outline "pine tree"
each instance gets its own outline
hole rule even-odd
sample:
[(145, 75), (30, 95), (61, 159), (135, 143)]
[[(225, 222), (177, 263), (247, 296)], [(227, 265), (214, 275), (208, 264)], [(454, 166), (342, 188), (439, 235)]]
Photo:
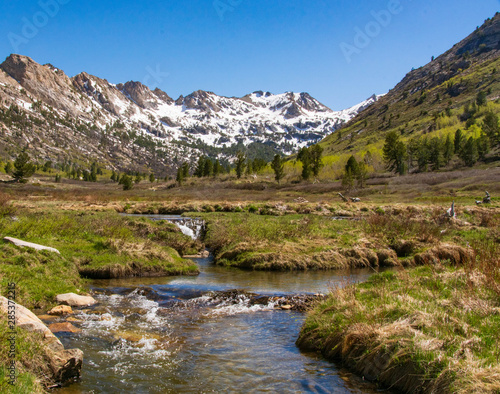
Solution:
[(490, 141), (488, 136), (483, 132), (481, 132), (480, 136), (476, 141), (477, 148), (478, 152), (478, 156), (479, 160), (484, 160), (486, 155), (489, 153), (490, 149)]
[(253, 169), (252, 162), (249, 160), (246, 165), (245, 174), (246, 176), (250, 176), (253, 172)]
[(97, 182), (97, 172), (95, 167), (92, 167), (92, 169), (90, 173), (89, 174), (89, 181), (92, 182)]
[(138, 172), (135, 177), (134, 182), (135, 184), (139, 184), (142, 180), (142, 178), (140, 174)]
[(457, 129), (455, 133), (454, 144), (454, 150), (455, 154), (458, 154), (460, 152), (464, 138), (461, 129)]
[(14, 168), (12, 174), (13, 178), (18, 182), (22, 183), (26, 183), (28, 178), (32, 176), (35, 171), (35, 166), (30, 162), (30, 158), (28, 154), (24, 148), (21, 153), (17, 157), (14, 163)]
[(212, 159), (206, 158), (204, 163), (203, 170), (203, 177), (210, 177), (213, 173), (213, 164), (211, 160)]
[(401, 175), (404, 175), (406, 171), (407, 149), (403, 142), (399, 140), (399, 135), (397, 131), (392, 131), (387, 134), (384, 145), (383, 150), (383, 156), (387, 166), (388, 170), (397, 172)]
[(344, 173), (342, 177), (342, 183), (341, 183), (343, 188), (348, 191), (352, 189), (354, 185), (354, 176), (350, 168), (348, 168)]
[(463, 146), (459, 154), (459, 156), (463, 161), (465, 165), (471, 167), (477, 162), (478, 158), (478, 152), (476, 140), (472, 137), (469, 137), (469, 138)]
[(350, 171), (353, 176), (356, 176), (359, 172), (359, 165), (357, 161), (353, 155), (351, 155), (347, 162), (345, 166), (345, 172)]
[(213, 166), (213, 175), (214, 177), (218, 177), (223, 171), (223, 168), (218, 159), (216, 159)]
[(199, 177), (199, 178), (203, 177), (204, 170), (205, 166), (205, 160), (206, 160), (205, 156), (200, 156), (198, 160), (197, 165), (194, 172), (194, 176)]
[(46, 172), (50, 173), (52, 169), (52, 163), (53, 165), (52, 161), (46, 161), (43, 166), (42, 171), (48, 173)]
[(246, 157), (244, 153), (240, 151), (237, 153), (236, 164), (236, 174), (238, 179), (240, 179), (243, 174), (244, 169), (245, 167)]
[(449, 163), (453, 157), (454, 153), (454, 144), (452, 141), (450, 134), (448, 134), (446, 140), (444, 144), (443, 157), (445, 164), (449, 164)]
[(443, 166), (444, 162), (443, 153), (444, 147), (440, 138), (435, 137), (430, 140), (430, 142), (428, 145), (429, 157), (429, 161), (432, 165), (433, 170), (439, 170)]
[(485, 106), (487, 103), (487, 93), (484, 91), (479, 91), (476, 97), (476, 103), (478, 107)]
[(152, 172), (149, 176), (149, 179), (150, 183), (153, 183), (155, 180), (156, 179), (154, 174)]
[(319, 144), (313, 146), (308, 150), (310, 150), (311, 162), (311, 168), (314, 176), (317, 177), (323, 165), (322, 159), (323, 149)]
[(184, 179), (183, 174), (183, 168), (182, 166), (177, 169), (176, 182), (180, 185), (178, 186), (182, 186), (182, 183)]
[(418, 168), (420, 172), (427, 172), (428, 170), (428, 165), (430, 161), (430, 154), (429, 145), (427, 139), (427, 138), (423, 139), (419, 139), (418, 142), (418, 147), (417, 149), (416, 156)]
[(130, 190), (133, 188), (133, 184), (132, 177), (128, 175), (123, 175), (122, 179), (121, 179), (124, 191)]
[(486, 113), (485, 117), (483, 122), (482, 129), (490, 139), (492, 144), (500, 144), (500, 132), (499, 119), (497, 115), (490, 111)]
[(183, 179), (185, 179), (189, 178), (189, 163), (186, 162), (182, 164), (182, 175)]
[(311, 156), (310, 151), (308, 148), (304, 147), (299, 152), (297, 158), (302, 164), (302, 179), (307, 180), (310, 178), (312, 170), (311, 167)]
[(284, 178), (285, 173), (284, 172), (284, 161), (281, 157), (281, 156), (277, 154), (274, 158), (271, 164), (271, 166), (275, 174), (275, 179), (280, 185), (280, 181)]

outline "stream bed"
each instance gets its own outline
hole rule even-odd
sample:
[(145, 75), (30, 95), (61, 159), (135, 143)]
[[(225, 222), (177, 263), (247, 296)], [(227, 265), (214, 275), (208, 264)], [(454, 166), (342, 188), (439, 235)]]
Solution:
[[(370, 269), (339, 271), (279, 272), (256, 272), (215, 266), (211, 258), (194, 259), (200, 266), (201, 275), (193, 277), (137, 278), (93, 281), (91, 287), (99, 304), (92, 308), (75, 312), (73, 324), (83, 331), (76, 334), (57, 334), (66, 347), (77, 347), (84, 351), (84, 361), (81, 380), (58, 390), (57, 394), (80, 393), (218, 393), (224, 392), (245, 393), (275, 392), (280, 393), (376, 393), (376, 388), (313, 353), (303, 353), (294, 345), (306, 315), (296, 311), (279, 309), (275, 298), (286, 295), (326, 293), (333, 286), (343, 285), (348, 281), (365, 281), (374, 271)], [(269, 297), (267, 302), (257, 304), (251, 303), (246, 291)], [(220, 297), (221, 292), (228, 292), (234, 296)]]

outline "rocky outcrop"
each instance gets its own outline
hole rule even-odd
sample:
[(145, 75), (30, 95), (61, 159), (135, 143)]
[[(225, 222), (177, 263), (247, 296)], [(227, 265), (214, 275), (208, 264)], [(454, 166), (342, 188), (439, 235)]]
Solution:
[[(140, 107), (144, 109), (156, 109), (158, 106), (158, 96), (152, 93), (148, 87), (139, 82), (130, 81), (123, 84), (118, 84), (117, 89), (119, 90), (131, 99)], [(172, 99), (169, 100), (173, 101)]]
[(126, 102), (125, 96), (106, 81), (83, 72), (72, 78), (73, 86), (79, 91), (83, 92), (89, 98), (94, 100), (100, 104), (102, 108), (109, 112), (115, 116), (121, 115), (118, 106), (114, 103), (119, 101)]
[(97, 302), (93, 297), (89, 296), (84, 296), (78, 295), (74, 293), (69, 293), (65, 294), (57, 295), (56, 298), (57, 303), (64, 305), (68, 305), (72, 307), (80, 307), (93, 305), (97, 303)]
[(160, 89), (158, 88), (157, 88), (153, 90), (153, 92), (159, 99), (168, 104), (173, 104), (174, 102), (174, 100), (166, 93)]
[[(79, 349), (65, 349), (61, 342), (39, 318), (29, 310), (22, 305), (16, 304), (15, 314), (17, 327), (33, 333), (35, 338), (40, 338), (46, 362), (52, 374), (50, 378), (51, 383), (64, 383), (72, 379), (80, 376), (83, 359), (83, 352)], [(0, 314), (6, 314), (8, 310), (8, 300), (4, 297), (0, 296)]]
[(17, 239), (9, 237), (4, 237), (3, 240), (13, 244), (20, 247), (26, 247), (38, 250), (47, 250), (54, 253), (61, 254), (60, 253), (57, 249), (33, 243), (27, 242)]
[(207, 92), (199, 90), (185, 97), (183, 101), (184, 106), (189, 109), (195, 109), (208, 112), (219, 112), (221, 109), (212, 97), (212, 96), (216, 96), (211, 92)]
[(60, 70), (55, 69), (48, 65), (44, 66), (37, 63), (28, 57), (14, 54), (8, 57), (0, 66), (9, 75), (20, 83), (23, 88), (34, 95), (55, 108), (59, 108), (73, 115), (76, 115), (74, 102), (70, 98), (71, 85), (71, 80)]

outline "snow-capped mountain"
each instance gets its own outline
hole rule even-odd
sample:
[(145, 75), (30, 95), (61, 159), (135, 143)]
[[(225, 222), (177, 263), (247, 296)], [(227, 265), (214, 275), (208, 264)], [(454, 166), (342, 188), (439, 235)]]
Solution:
[(266, 147), (268, 157), (270, 152), (292, 153), (301, 147), (313, 144), (330, 134), (378, 99), (375, 95), (362, 103), (344, 111), (333, 111), (306, 93), (273, 94), (260, 91), (238, 98), (221, 97), (211, 92), (198, 91), (175, 100), (159, 89), (152, 90), (138, 81), (115, 85), (84, 72), (70, 78), (61, 70), (49, 64), (42, 66), (25, 56), (11, 55), (0, 66), (0, 125), (4, 131), (0, 137), (8, 145), (22, 145), (27, 143), (43, 158), (72, 160), (83, 157), (91, 158), (116, 166), (129, 166), (133, 164), (152, 166), (172, 164), (203, 152), (229, 157), (238, 149), (252, 147), (256, 155), (261, 147)]

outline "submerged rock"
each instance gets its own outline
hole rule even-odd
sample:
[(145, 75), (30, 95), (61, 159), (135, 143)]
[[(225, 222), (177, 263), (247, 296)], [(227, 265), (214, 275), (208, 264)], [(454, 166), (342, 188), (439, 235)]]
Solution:
[(81, 332), (81, 330), (70, 323), (69, 322), (66, 322), (62, 323), (54, 323), (49, 325), (48, 327), (52, 333), (62, 333), (60, 332), (76, 333)]
[(73, 314), (73, 311), (71, 307), (66, 305), (60, 305), (53, 308), (49, 311), (46, 313), (49, 315), (54, 315), (59, 316), (69, 314)]

